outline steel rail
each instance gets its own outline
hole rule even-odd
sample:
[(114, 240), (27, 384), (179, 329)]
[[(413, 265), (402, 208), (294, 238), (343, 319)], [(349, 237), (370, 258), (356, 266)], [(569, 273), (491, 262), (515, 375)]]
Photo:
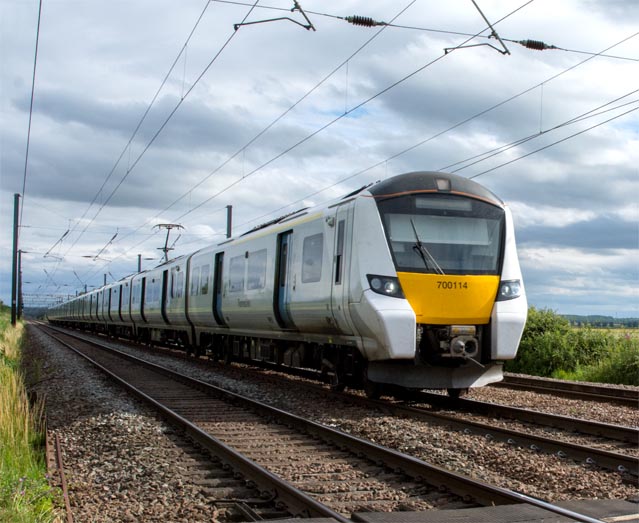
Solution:
[(55, 435), (55, 446), (56, 462), (60, 477), (62, 492), (65, 506), (65, 510), (68, 523), (73, 523), (73, 519), (68, 490), (68, 488), (62, 457), (62, 451), (59, 436), (56, 432)]
[(583, 445), (531, 434), (517, 430), (499, 427), (485, 423), (457, 418), (451, 415), (427, 411), (417, 407), (394, 403), (381, 400), (373, 400), (345, 393), (333, 393), (348, 401), (365, 406), (374, 405), (383, 410), (387, 410), (400, 415), (421, 419), (442, 426), (468, 434), (477, 434), (513, 445), (519, 445), (535, 451), (544, 452), (570, 458), (621, 473), (627, 473), (634, 476), (639, 475), (639, 458), (617, 452), (594, 448)]
[[(584, 523), (602, 523), (601, 520), (563, 508), (518, 492), (484, 483), (433, 465), (416, 458), (336, 430), (265, 404), (190, 377), (184, 376), (163, 367), (140, 359), (98, 342), (82, 339), (83, 342), (91, 344), (118, 356), (212, 395), (225, 397), (275, 416), (296, 427), (301, 428), (309, 433), (356, 451), (369, 458), (387, 463), (392, 462), (398, 470), (411, 477), (422, 480), (432, 485), (460, 491), (485, 505), (525, 503), (565, 516)], [(235, 459), (236, 452), (218, 440), (210, 436), (193, 424), (165, 407), (112, 373), (96, 362), (96, 366), (111, 376), (145, 400), (158, 407), (161, 412), (166, 412), (167, 416), (184, 424), (189, 433), (193, 432), (195, 438), (206, 441), (214, 440), (216, 447), (219, 445)], [(257, 467), (275, 480), (283, 481), (242, 456), (238, 455), (243, 466)], [(92, 362), (92, 360), (57, 337), (50, 334), (54, 338)], [(333, 517), (338, 521), (350, 521), (337, 514), (333, 515), (322, 514), (323, 517)], [(286, 490), (289, 494), (296, 491), (307, 497), (304, 493), (289, 485)], [(74, 338), (74, 334), (65, 334)], [(315, 501), (321, 507), (325, 506)]]
[[(382, 400), (375, 400), (345, 392), (330, 392), (337, 397), (348, 402), (364, 407), (374, 406), (380, 409), (403, 416), (421, 419), (442, 426), (469, 434), (477, 434), (513, 445), (527, 447), (532, 450), (567, 457), (614, 471), (620, 473), (627, 473), (632, 476), (639, 476), (639, 458), (622, 453), (595, 448), (575, 443), (567, 442), (543, 436), (534, 435), (518, 430), (499, 427), (488, 423), (457, 418), (452, 415), (429, 411), (414, 406)], [(329, 393), (325, 388), (317, 384), (301, 383), (296, 383), (296, 386), (301, 386), (317, 392)], [(637, 477), (633, 482), (639, 481)]]
[[(66, 521), (68, 523), (74, 523), (70, 502), (67, 483), (65, 475), (60, 441), (58, 433), (53, 433), (53, 446), (50, 442), (50, 433), (48, 429), (46, 419), (44, 423), (45, 443), (45, 453), (47, 460), (48, 482), (51, 487), (55, 485), (52, 479), (57, 469), (60, 481), (60, 488), (64, 502)], [(55, 466), (55, 470), (53, 470), (52, 466)]]
[(448, 409), (458, 410), (520, 421), (526, 421), (546, 426), (550, 426), (634, 444), (639, 440), (639, 428), (610, 424), (530, 410), (521, 408), (462, 398), (454, 399), (440, 394), (424, 392), (420, 392), (413, 395), (412, 400), (425, 403)]
[(537, 393), (557, 395), (564, 397), (606, 402), (612, 402), (632, 406), (639, 407), (639, 390), (631, 389), (573, 382), (568, 382), (548, 379), (539, 377), (516, 376), (505, 374), (502, 382), (492, 383), (491, 387), (533, 391)]
[[(285, 504), (293, 515), (304, 515), (308, 517), (315, 517), (332, 518), (341, 523), (349, 523), (349, 520), (306, 494), (234, 450), (216, 438), (208, 434), (190, 421), (168, 408), (139, 389), (118, 376), (101, 364), (55, 335), (47, 333), (66, 347), (83, 357), (119, 384), (150, 405), (171, 423), (181, 428), (195, 441), (227, 463), (243, 475), (255, 481), (262, 491), (273, 494)], [(129, 356), (125, 354), (92, 341), (81, 339), (82, 342), (106, 348), (119, 356)], [(134, 357), (128, 357), (129, 361), (135, 361)], [(65, 335), (75, 337), (71, 334), (65, 333)]]

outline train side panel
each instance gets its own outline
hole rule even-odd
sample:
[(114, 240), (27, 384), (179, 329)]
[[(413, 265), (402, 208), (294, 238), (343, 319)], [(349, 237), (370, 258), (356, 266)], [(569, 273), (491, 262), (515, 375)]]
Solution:
[(213, 302), (215, 298), (213, 294), (214, 287), (213, 280), (215, 265), (214, 267), (216, 253), (214, 248), (208, 248), (194, 254), (191, 258), (189, 264), (189, 284), (187, 306), (187, 315), (196, 327), (204, 328), (209, 327), (216, 327), (219, 325), (216, 321), (213, 312)]
[(288, 279), (289, 291), (288, 312), (292, 322), (299, 331), (312, 333), (336, 334), (341, 333), (332, 315), (331, 302), (333, 246), (333, 227), (329, 227), (326, 216), (321, 215), (315, 219), (295, 226), (291, 241), (290, 277)]
[(276, 235), (273, 233), (254, 236), (227, 245), (224, 251), (224, 263), (222, 269), (222, 290), (221, 309), (225, 323), (231, 330), (245, 330), (249, 332), (279, 330), (273, 307), (275, 263)]
[(516, 355), (526, 321), (528, 308), (526, 295), (516, 248), (515, 235), (511, 210), (506, 206), (506, 232), (504, 256), (501, 278), (501, 282), (518, 282), (520, 289), (519, 295), (513, 299), (496, 299), (491, 316), (491, 357), (495, 360), (513, 359)]

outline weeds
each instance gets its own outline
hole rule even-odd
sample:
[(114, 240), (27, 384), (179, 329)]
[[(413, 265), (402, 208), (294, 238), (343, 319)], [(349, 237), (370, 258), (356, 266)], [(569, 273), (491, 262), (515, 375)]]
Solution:
[(43, 427), (44, 407), (42, 400), (30, 405), (19, 366), (24, 329), (22, 323), (12, 328), (8, 319), (8, 311), (4, 307), (0, 312), (0, 521), (23, 522), (50, 522), (55, 518), (51, 493), (46, 476), (46, 466), (42, 448), (44, 437)]

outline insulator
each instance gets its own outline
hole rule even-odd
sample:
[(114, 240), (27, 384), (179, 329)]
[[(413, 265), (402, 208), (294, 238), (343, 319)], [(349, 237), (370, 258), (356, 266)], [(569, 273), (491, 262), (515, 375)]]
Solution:
[(379, 22), (377, 22), (372, 19), (373, 18), (354, 15), (355, 16), (350, 16), (345, 18), (346, 21), (354, 25), (356, 25), (368, 27), (372, 27), (378, 25), (383, 25)]
[(557, 47), (549, 45), (541, 41), (528, 39), (528, 40), (519, 41), (518, 43), (527, 48), (542, 51), (540, 50), (554, 49)]

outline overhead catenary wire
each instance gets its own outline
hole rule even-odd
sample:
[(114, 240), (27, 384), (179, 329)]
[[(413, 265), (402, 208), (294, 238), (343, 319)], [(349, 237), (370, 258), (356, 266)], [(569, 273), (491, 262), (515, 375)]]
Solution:
[(621, 115), (617, 115), (580, 131), (572, 134), (561, 139), (529, 152), (518, 157), (468, 177), (469, 179), (473, 179), (489, 173), (523, 159), (573, 138), (603, 125), (617, 119), (627, 115), (635, 111), (639, 110), (639, 107), (625, 111)]
[[(358, 54), (376, 38), (384, 30), (382, 28), (368, 39), (344, 60), (327, 74), (309, 90), (246, 143), (217, 167), (162, 210), (135, 230), (132, 234), (149, 225), (152, 221), (170, 209), (203, 184), (223, 168), (236, 158), (285, 117), (329, 79), (346, 64)], [(395, 20), (414, 4), (416, 0), (413, 0), (397, 13), (392, 19)], [(175, 221), (179, 221), (182, 217), (187, 215), (188, 213), (178, 217)]]
[[(539, 148), (522, 155), (516, 158), (493, 167), (469, 177), (471, 179), (478, 177), (503, 167), (564, 142), (617, 119), (639, 110), (639, 106), (615, 116)], [(281, 207), (273, 211), (247, 221), (238, 225), (247, 227), (252, 223), (263, 220), (267, 217), (283, 212), (284, 209), (297, 205), (301, 202), (319, 194), (357, 175), (362, 174), (363, 170), (353, 175), (343, 178), (328, 186), (306, 195), (292, 203)], [(594, 116), (598, 116), (606, 112), (619, 109), (624, 106), (639, 102), (639, 100), (635, 100), (593, 115), (585, 116), (589, 113), (571, 119), (548, 130), (543, 133), (532, 134), (532, 139), (545, 134)], [(492, 157), (505, 152), (515, 146), (521, 145), (531, 139), (531, 137), (527, 137), (510, 143), (509, 144), (475, 156), (474, 158), (482, 156), (491, 152), (496, 152), (485, 159)], [(465, 167), (450, 172), (456, 173)], [(447, 167), (440, 167), (439, 170), (443, 170)], [(462, 163), (467, 160), (463, 160), (456, 163)], [(602, 107), (609, 104), (604, 104)]]
[(440, 171), (448, 170), (461, 164), (466, 164), (451, 171), (455, 173), (489, 159), (528, 142), (560, 129), (609, 112), (615, 111), (627, 106), (639, 103), (639, 98), (613, 107), (604, 108), (622, 99), (639, 92), (639, 89), (637, 89), (582, 114), (545, 130), (527, 136), (466, 159), (439, 168)]
[[(128, 167), (126, 172), (102, 203), (97, 211), (84, 228), (80, 235), (69, 249), (74, 247), (79, 239), (93, 222), (104, 208), (108, 204), (115, 194), (137, 165), (144, 155), (155, 141), (191, 92), (230, 43), (236, 34), (234, 31), (217, 52), (176, 105), (132, 164)], [(194, 28), (191, 32), (187, 40), (188, 42), (200, 21), (206, 9), (206, 5), (204, 10), (198, 19)], [(244, 18), (246, 20), (259, 0), (256, 0), (251, 8), (246, 14)], [(120, 160), (131, 143), (133, 136), (119, 157), (117, 164)], [(182, 52), (181, 51), (171, 67), (171, 71), (177, 62)], [(141, 119), (134, 133), (135, 136), (142, 123)], [(170, 74), (170, 70), (162, 83), (162, 87)], [(159, 95), (160, 88), (154, 97), (152, 104)], [(144, 118), (145, 118), (152, 103), (145, 113)]]
[(23, 217), (25, 202), (29, 155), (32, 120), (34, 100), (37, 65), (40, 31), (42, 7), (42, 0), (40, 0), (39, 3), (37, 23), (35, 48), (33, 64), (32, 82), (31, 89), (28, 125), (26, 146), (24, 167), (22, 189), (21, 195), (22, 199), (22, 204), (20, 208), (20, 216), (18, 222), (18, 226), (21, 225)]
[(602, 56), (604, 55), (600, 55), (598, 56)]
[[(303, 138), (240, 178), (231, 183), (221, 190), (204, 200), (188, 211), (178, 217), (173, 221), (180, 221), (185, 217), (246, 179), (292, 151), (350, 114), (360, 109), (367, 104), (409, 79), (446, 57), (449, 53), (444, 53), (421, 67), (389, 85), (385, 88), (341, 114)], [(528, 1), (498, 20), (493, 26), (513, 15), (534, 1), (535, 0), (528, 0)], [(462, 47), (471, 40), (474, 36), (467, 39), (453, 49)], [(485, 29), (480, 30), (477, 34), (481, 34)]]
[(601, 52), (587, 58), (516, 94), (473, 115), (402, 150), (373, 164), (366, 167), (338, 180), (295, 201), (237, 226), (245, 226), (249, 223), (262, 220), (269, 216), (280, 213), (285, 209), (297, 205), (301, 202), (315, 196), (340, 184), (352, 179), (389, 162), (419, 147), (424, 144), (452, 131), (528, 93), (541, 86), (550, 82), (587, 63), (600, 54), (603, 54), (612, 49), (638, 36), (639, 32), (636, 32), (605, 48)]
[[(184, 52), (210, 4), (210, 0), (206, 0), (204, 7), (189, 34), (186, 40), (159, 86), (142, 116), (138, 122), (131, 136), (116, 161), (112, 168), (105, 178), (102, 184), (87, 207), (79, 220), (77, 220), (71, 230), (72, 235), (76, 231), (77, 227), (86, 216), (97, 200), (123, 158), (127, 150), (129, 150), (134, 139), (142, 125), (179, 60)], [(69, 252), (74, 248), (95, 220), (103, 207), (101, 207), (98, 211), (88, 222), (80, 233), (74, 240), (66, 251), (64, 257), (68, 256)]]
[[(261, 137), (322, 85), (355, 56), (374, 40), (384, 29), (383, 27), (367, 40), (354, 52), (347, 58), (334, 68), (293, 104), (270, 123), (243, 146), (205, 177), (165, 208), (143, 224), (134, 231), (122, 237), (122, 241), (149, 225), (155, 219), (170, 209), (204, 183)], [(414, 4), (416, 0), (412, 0), (391, 19), (395, 20)], [(138, 247), (148, 240), (144, 239), (128, 250), (127, 253)], [(182, 216), (172, 221), (180, 221)], [(185, 216), (190, 213), (182, 215)]]
[[(80, 239), (92, 224), (120, 187), (128, 177), (137, 164), (154, 142), (173, 116), (184, 101), (228, 45), (236, 34), (234, 31), (225, 42), (188, 90), (182, 97), (176, 106), (171, 112), (132, 165), (129, 166), (125, 174), (108, 196), (74, 241), (66, 251), (65, 256), (75, 247)], [(132, 136), (120, 155), (113, 168), (107, 177), (107, 180), (112, 174), (130, 145), (164, 85), (198, 26), (209, 4), (208, 0), (185, 42), (181, 50), (176, 57), (169, 71), (166, 75), (139, 123), (136, 127)], [(94, 199), (83, 216), (83, 218), (96, 200), (106, 183), (106, 179), (103, 185), (97, 193)], [(244, 20), (250, 15), (259, 0), (256, 0), (246, 14)]]
[(205, 5), (184, 43), (164, 77), (147, 107), (137, 124), (132, 134), (127, 143), (121, 152), (114, 165), (105, 178), (105, 179), (81, 217), (80, 220), (84, 218), (90, 209), (97, 200), (108, 182), (112, 176), (127, 150), (129, 150), (132, 143), (139, 130), (157, 99), (178, 62), (180, 58), (185, 52), (190, 41), (210, 4), (210, 0), (206, 0)]
[(583, 65), (600, 55), (638, 36), (639, 32), (636, 32), (607, 47), (600, 53), (592, 55), (577, 63), (528, 88), (489, 107), (476, 113), (469, 117), (410, 146), (378, 162), (359, 171), (343, 180), (344, 181), (364, 173), (385, 163), (395, 159), (429, 142), (495, 110), (529, 93), (543, 85), (549, 83)]
[[(456, 36), (473, 36), (472, 33), (425, 27), (396, 24), (395, 23), (376, 20), (369, 16), (359, 15), (343, 16), (322, 12), (306, 10), (307, 13), (319, 16), (342, 20), (356, 26), (365, 27), (385, 26), (393, 28), (445, 34)], [(621, 60), (635, 61), (639, 61), (639, 57), (629, 57), (605, 54), (567, 48), (545, 43), (545, 42), (533, 39), (528, 39), (518, 40), (501, 37), (503, 41), (515, 43), (532, 50), (555, 50)], [(211, 0), (212, 2), (242, 6), (247, 6), (252, 5), (247, 2), (228, 0)], [(262, 9), (281, 11), (288, 11), (288, 9), (279, 7), (265, 5), (261, 4), (257, 8)], [(491, 39), (493, 35), (476, 35), (477, 38)]]
[[(387, 92), (398, 85), (445, 57), (448, 53), (445, 53), (416, 70), (390, 85), (381, 91), (326, 124), (312, 133), (245, 175), (225, 187), (191, 209), (172, 220), (174, 222), (178, 222), (210, 201), (218, 197), (247, 178), (288, 153), (354, 111), (362, 107), (371, 101)], [(501, 22), (519, 11), (535, 0), (529, 0), (506, 15), (493, 24), (494, 25)], [(476, 34), (459, 44), (458, 48), (462, 46), (472, 39)], [(191, 192), (193, 188), (183, 195), (178, 201)], [(481, 34), (485, 29), (482, 29), (477, 35)], [(340, 65), (333, 71), (336, 71), (342, 66)], [(403, 11), (413, 4), (414, 0)], [(222, 167), (218, 167), (215, 172), (216, 172)], [(204, 182), (202, 180), (197, 186)], [(209, 177), (215, 173), (210, 173)], [(241, 149), (235, 156), (241, 152)], [(400, 12), (395, 18), (399, 16)]]

